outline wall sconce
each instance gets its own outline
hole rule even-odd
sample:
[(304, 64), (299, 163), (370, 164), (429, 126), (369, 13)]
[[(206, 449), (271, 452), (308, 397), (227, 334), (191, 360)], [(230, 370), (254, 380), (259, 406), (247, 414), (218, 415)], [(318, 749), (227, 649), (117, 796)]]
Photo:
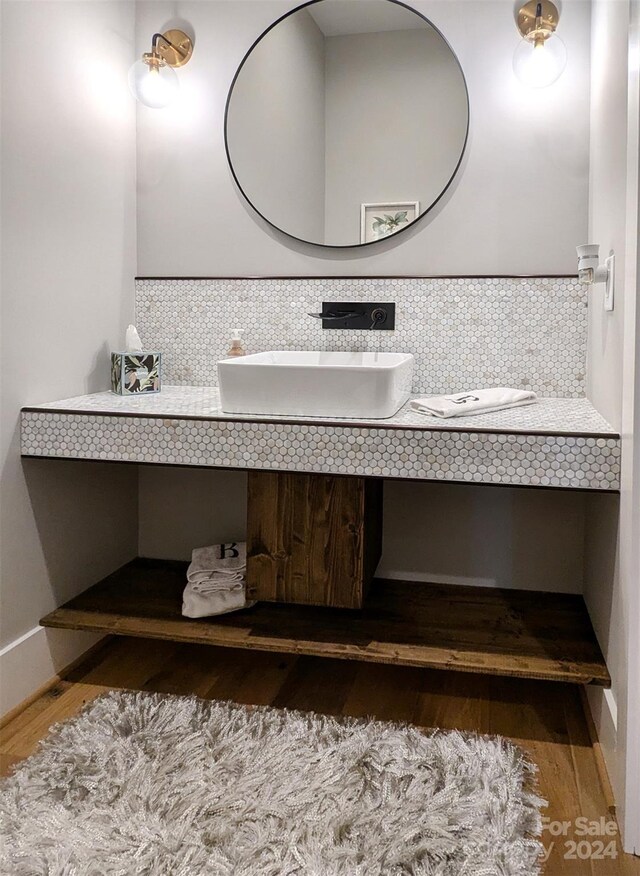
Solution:
[(549, 0), (531, 0), (519, 9), (517, 20), (518, 29), (523, 38), (514, 54), (513, 67), (517, 78), (526, 86), (537, 88), (547, 87), (558, 79), (566, 66), (567, 55), (564, 43), (555, 33), (559, 18), (558, 8)]
[(591, 285), (605, 282), (604, 311), (613, 311), (614, 307), (615, 256), (613, 252), (606, 258), (604, 265), (600, 264), (598, 243), (576, 246), (578, 258), (578, 278), (580, 283)]
[(179, 91), (179, 81), (174, 68), (184, 66), (190, 59), (193, 52), (193, 43), (190, 37), (181, 30), (170, 30), (163, 34), (157, 33), (153, 34), (151, 52), (143, 54), (142, 59), (133, 64), (128, 73), (129, 87), (134, 97), (146, 106), (153, 108), (163, 108), (173, 101)]

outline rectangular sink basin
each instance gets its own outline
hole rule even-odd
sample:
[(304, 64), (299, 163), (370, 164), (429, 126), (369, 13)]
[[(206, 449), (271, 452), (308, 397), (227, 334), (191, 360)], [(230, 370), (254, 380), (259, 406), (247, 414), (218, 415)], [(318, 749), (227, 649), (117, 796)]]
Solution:
[(217, 366), (222, 410), (227, 413), (358, 419), (381, 419), (391, 417), (409, 399), (415, 358), (409, 354), (365, 352), (357, 353), (338, 352), (270, 351), (220, 361)]

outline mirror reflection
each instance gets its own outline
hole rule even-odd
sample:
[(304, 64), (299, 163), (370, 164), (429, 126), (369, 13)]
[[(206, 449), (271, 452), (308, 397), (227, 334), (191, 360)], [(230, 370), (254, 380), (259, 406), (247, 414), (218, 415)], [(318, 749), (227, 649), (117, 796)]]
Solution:
[(468, 126), (468, 97), (460, 64), (443, 36), (421, 15), (394, 0), (317, 0), (289, 13), (266, 31), (245, 57), (229, 93), (225, 125), (227, 153), (237, 183), (251, 205), (274, 226), (298, 239), (326, 246), (354, 246), (374, 242), (404, 230), (432, 207), (452, 180), (464, 150)]

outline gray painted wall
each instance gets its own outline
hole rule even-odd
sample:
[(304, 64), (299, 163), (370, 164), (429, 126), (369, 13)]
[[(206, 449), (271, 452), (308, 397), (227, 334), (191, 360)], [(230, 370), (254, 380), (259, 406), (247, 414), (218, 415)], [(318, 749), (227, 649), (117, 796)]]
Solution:
[[(637, 305), (640, 276), (638, 260), (638, 199), (640, 92), (640, 75), (638, 71), (638, 45), (640, 41), (640, 4), (635, 0), (593, 0), (592, 15), (591, 140), (589, 242), (600, 243), (602, 258), (612, 249), (616, 252), (615, 311), (603, 311), (603, 285), (592, 287), (589, 325), (588, 394), (596, 405), (622, 433), (621, 495), (597, 503), (593, 498), (586, 511), (585, 599), (613, 680), (611, 691), (588, 690), (598, 733), (616, 795), (619, 820), (623, 828), (626, 848), (640, 849), (640, 819), (637, 776), (638, 739), (637, 708), (640, 679), (638, 669), (638, 506), (638, 386), (634, 371), (638, 364)], [(634, 39), (629, 39), (632, 9)]]
[(359, 240), (361, 203), (419, 200), (422, 211), (434, 202), (453, 174), (464, 139), (468, 114), (463, 77), (445, 42), (433, 29), (423, 29), (329, 37), (326, 42), (326, 240), (343, 244)]
[[(10, 647), (2, 656), (2, 712), (16, 704), (87, 647), (90, 636), (68, 633), (47, 636), (37, 625), (41, 616), (135, 555), (137, 538), (137, 476), (135, 470), (19, 459), (19, 407), (107, 387), (110, 348), (121, 343), (125, 326), (132, 316), (135, 263), (135, 115), (123, 73), (133, 61), (133, 5), (127, 2), (6, 2), (2, 3), (2, 355), (1, 562), (2, 644)], [(50, 52), (55, 45), (73, 46), (75, 51)], [(27, 638), (13, 649), (9, 643), (26, 634)]]
[[(420, 581), (563, 592), (581, 593), (583, 574), (585, 497), (583, 493), (389, 481), (385, 483), (383, 554), (378, 571), (381, 576)], [(192, 548), (218, 541), (242, 540), (246, 533), (246, 477), (245, 473), (178, 469), (159, 472), (148, 466), (140, 469), (140, 508), (163, 508), (162, 519), (155, 513), (140, 513), (140, 555), (174, 559), (190, 559)]]
[(247, 60), (235, 86), (228, 119), (229, 145), (238, 179), (257, 210), (267, 216), (279, 227), (295, 230), (303, 239), (324, 240), (325, 144), (325, 70), (324, 37), (308, 12), (304, 10), (286, 19), (258, 44)]

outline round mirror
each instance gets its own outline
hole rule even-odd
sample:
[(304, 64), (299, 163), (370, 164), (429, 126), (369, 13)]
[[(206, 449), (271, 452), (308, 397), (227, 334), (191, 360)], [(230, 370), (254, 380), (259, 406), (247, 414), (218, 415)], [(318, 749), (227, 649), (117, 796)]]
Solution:
[(396, 0), (313, 0), (287, 13), (267, 29), (249, 50), (236, 73), (228, 96), (225, 117), (225, 144), (232, 173), (245, 198), (264, 219), (292, 237), (318, 245), (344, 247), (369, 244), (403, 231), (434, 206), (452, 182), (466, 146), (469, 116), (467, 87), (459, 62), (443, 35), (423, 16)]

